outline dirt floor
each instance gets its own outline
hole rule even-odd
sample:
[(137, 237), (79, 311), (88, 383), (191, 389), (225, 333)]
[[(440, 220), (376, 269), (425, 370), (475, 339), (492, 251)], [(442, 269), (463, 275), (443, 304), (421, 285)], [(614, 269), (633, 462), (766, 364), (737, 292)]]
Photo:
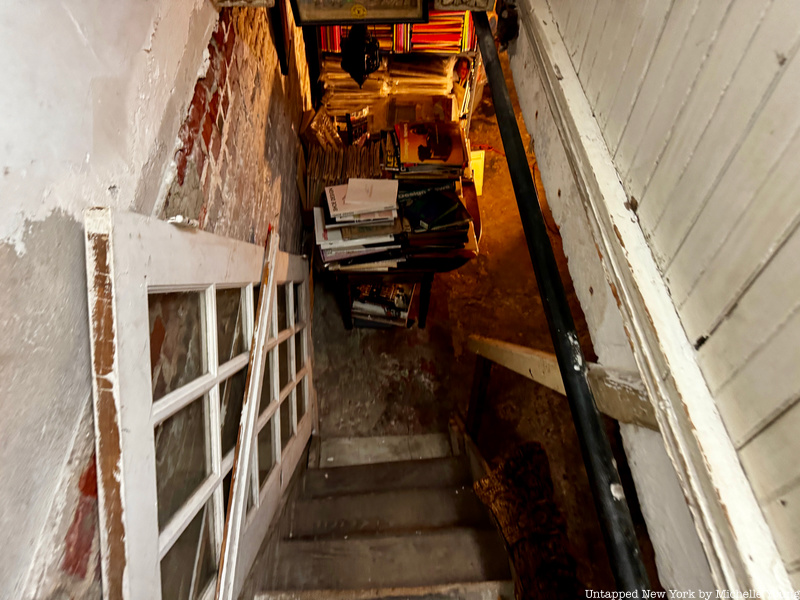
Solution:
[[(445, 431), (453, 410), (465, 415), (476, 359), (466, 349), (467, 336), (476, 334), (552, 352), (552, 345), (520, 221), (488, 86), (473, 118), (470, 134), (471, 147), (486, 150), (485, 182), (480, 202), (483, 226), (479, 257), (459, 270), (435, 277), (426, 329), (345, 331), (335, 300), (323, 276), (316, 277), (313, 329), (315, 357), (315, 381), (320, 408), (321, 436), (330, 437), (389, 435)], [(562, 396), (497, 366), (493, 372), (489, 393), (491, 404), (477, 442), (490, 464), (497, 464), (505, 454), (523, 442), (536, 441), (542, 445), (550, 461), (556, 505), (566, 519), (570, 552), (578, 564), (578, 579), (594, 589), (613, 589), (614, 585), (568, 405)], [(589, 360), (594, 358), (583, 315), (571, 284), (556, 227), (550, 219), (551, 236), (583, 348)], [(646, 556), (652, 565), (652, 554), (641, 517), (637, 514)], [(517, 111), (524, 142), (532, 148), (521, 117)], [(516, 107), (517, 101), (510, 75), (506, 80)], [(631, 485), (626, 486), (627, 498), (636, 498)], [(505, 72), (510, 74), (506, 56), (502, 55)], [(535, 157), (530, 150), (529, 163), (534, 169)]]

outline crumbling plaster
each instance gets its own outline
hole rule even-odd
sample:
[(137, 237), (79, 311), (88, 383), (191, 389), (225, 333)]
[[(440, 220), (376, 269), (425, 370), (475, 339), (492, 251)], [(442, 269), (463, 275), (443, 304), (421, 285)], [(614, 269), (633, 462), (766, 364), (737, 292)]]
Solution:
[[(0, 33), (7, 49), (0, 68), (4, 89), (0, 97), (0, 275), (5, 291), (0, 297), (0, 323), (4, 332), (0, 364), (0, 525), (4, 547), (0, 570), (0, 589), (6, 598), (82, 597), (90, 584), (57, 577), (65, 568), (65, 537), (76, 501), (74, 487), (93, 448), (93, 438), (85, 432), (91, 394), (82, 216), (85, 207), (101, 205), (150, 213), (158, 203), (182, 116), (189, 102), (217, 14), (208, 0), (167, 0), (137, 1), (65, 0), (59, 3), (13, 0), (0, 4)], [(84, 579), (95, 579), (96, 564), (89, 564)], [(80, 579), (80, 565), (69, 576)]]
[[(535, 62), (525, 28), (520, 26), (519, 38), (509, 47), (510, 63), (525, 124), (532, 137), (550, 209), (559, 228), (571, 277), (585, 317), (599, 363), (609, 368), (636, 371), (636, 365), (615, 296), (616, 292), (607, 281), (600, 251), (590, 224)], [(710, 570), (677, 477), (659, 434), (634, 425), (622, 425), (621, 429), (625, 450), (656, 555), (659, 577), (663, 587), (682, 590), (714, 589)]]

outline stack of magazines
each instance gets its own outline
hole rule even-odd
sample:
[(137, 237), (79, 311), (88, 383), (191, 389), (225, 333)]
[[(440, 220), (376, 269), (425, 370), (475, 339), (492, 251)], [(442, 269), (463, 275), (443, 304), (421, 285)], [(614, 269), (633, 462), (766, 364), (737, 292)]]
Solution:
[(324, 266), (330, 270), (353, 271), (387, 271), (405, 260), (397, 236), (404, 230), (397, 209), (398, 185), (397, 180), (379, 179), (364, 179), (352, 178), (345, 184), (326, 187), (322, 206), (314, 208), (316, 242), (319, 247)]
[(380, 328), (399, 327), (407, 327), (409, 310), (415, 287), (411, 284), (395, 284), (369, 283), (356, 286), (353, 293), (352, 316), (354, 325), (358, 327), (376, 327)]

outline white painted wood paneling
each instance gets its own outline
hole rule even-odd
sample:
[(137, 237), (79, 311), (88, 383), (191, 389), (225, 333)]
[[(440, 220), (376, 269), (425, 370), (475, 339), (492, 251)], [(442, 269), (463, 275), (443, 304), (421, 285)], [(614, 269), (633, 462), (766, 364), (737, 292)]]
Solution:
[(757, 497), (763, 501), (768, 502), (796, 487), (800, 478), (797, 471), (786, 467), (795, 463), (800, 453), (800, 436), (795, 435), (800, 428), (800, 405), (796, 404), (787, 412), (760, 435), (743, 447), (740, 452), (742, 463), (754, 487)]
[(800, 3), (788, 0), (784, 5), (775, 5), (763, 21), (752, 43), (748, 47), (734, 76), (696, 148), (684, 148), (690, 159), (676, 184), (660, 191), (666, 202), (664, 214), (654, 226), (646, 218), (649, 199), (644, 197), (640, 216), (643, 227), (649, 234), (654, 251), (663, 268), (667, 267), (684, 241), (686, 236), (738, 150), (753, 128), (781, 75), (786, 69), (786, 63), (796, 51), (796, 43), (800, 36)]
[[(800, 4), (793, 0), (672, 0), (622, 1), (608, 8), (602, 0), (591, 2), (592, 19), (576, 13), (576, 3), (571, 1), (565, 23), (563, 6), (555, 12), (557, 26), (628, 198), (634, 198), (639, 224), (679, 315), (684, 332), (696, 349), (696, 358), (795, 583), (800, 569), (800, 460), (800, 368), (800, 182)], [(575, 102), (560, 111), (575, 111)]]
[(585, 2), (576, 2), (572, 5), (570, 13), (568, 26), (572, 31), (568, 38), (572, 41), (568, 45), (569, 52), (573, 65), (580, 65), (583, 56), (583, 52), (590, 32), (591, 27), (594, 22), (594, 17), (598, 10), (598, 6), (610, 0), (589, 0)]
[(675, 185), (690, 161), (694, 151), (722, 99), (722, 95), (729, 85), (772, 0), (735, 0), (728, 17), (721, 28), (716, 42), (681, 113), (674, 124), (669, 143), (659, 159), (644, 195), (640, 200), (639, 218), (646, 231), (651, 231), (663, 214), (670, 196), (669, 192)]
[(680, 305), (684, 301), (703, 268), (707, 264), (759, 189), (773, 174), (773, 170), (800, 127), (800, 54), (795, 54), (788, 62), (777, 85), (755, 120), (754, 124), (705, 201), (702, 211), (691, 225), (666, 274), (674, 300)]
[(598, 0), (595, 9), (579, 64), (575, 68), (582, 77), (583, 86), (586, 90), (586, 82), (595, 63), (598, 55), (603, 55), (603, 50), (607, 45), (609, 40), (604, 37), (605, 31), (609, 24), (609, 16), (614, 0)]
[(766, 517), (774, 529), (785, 532), (778, 540), (779, 550), (786, 558), (787, 563), (794, 572), (789, 574), (795, 590), (800, 590), (800, 545), (797, 540), (800, 540), (800, 487), (796, 486), (778, 497), (767, 505), (764, 510)]
[[(720, 399), (724, 396), (721, 390), (729, 382), (736, 377), (740, 381), (749, 377), (741, 372), (747, 368), (758, 369), (758, 365), (752, 365), (766, 345), (786, 326), (789, 319), (800, 310), (800, 297), (796, 292), (800, 285), (800, 236), (796, 231), (771, 259), (758, 278), (739, 299), (736, 307), (700, 349), (699, 354), (706, 378), (711, 388)], [(796, 359), (796, 349), (792, 346), (785, 348), (788, 360)], [(754, 390), (760, 385), (771, 387), (770, 380), (754, 381)], [(753, 403), (751, 397), (741, 396), (742, 403)]]
[[(664, 31), (651, 61), (630, 115), (625, 124), (619, 144), (614, 153), (614, 160), (618, 171), (623, 177), (623, 183), (628, 183), (626, 191), (637, 198), (641, 198), (641, 181), (631, 188), (627, 174), (633, 165), (635, 155), (643, 143), (653, 147), (661, 143), (649, 132), (649, 125), (660, 102), (665, 101), (679, 103), (686, 84), (681, 85), (680, 79), (692, 76), (692, 70), (684, 71), (679, 64), (679, 58), (683, 56), (685, 63), (703, 56), (702, 47), (699, 52), (681, 53), (691, 45), (687, 38), (699, 5), (697, 0), (677, 0), (667, 16)], [(723, 2), (712, 2), (701, 5), (715, 7), (721, 6)], [(677, 74), (677, 81), (673, 83), (673, 87), (666, 87), (671, 81), (673, 73)]]
[[(720, 323), (731, 318), (736, 304), (753, 284), (763, 287), (764, 270), (777, 251), (782, 253), (784, 244), (791, 246), (797, 251), (798, 241), (788, 241), (800, 222), (800, 203), (796, 194), (800, 186), (800, 169), (797, 161), (800, 156), (800, 130), (775, 167), (768, 175), (733, 227), (725, 227), (720, 234), (708, 235), (708, 246), (718, 246), (712, 258), (702, 262), (706, 264), (698, 275), (694, 286), (680, 309), (687, 332), (692, 339), (715, 331)], [(766, 290), (769, 296), (763, 298), (762, 312), (766, 312), (776, 326), (785, 313), (775, 313), (776, 305), (788, 299), (794, 289), (778, 279), (772, 283), (781, 287)], [(783, 274), (788, 275), (794, 270), (790, 262)], [(777, 288), (786, 292), (779, 297), (774, 293)], [(708, 248), (698, 257), (710, 253), (713, 248)], [(751, 335), (760, 336), (761, 332), (752, 330)], [(717, 244), (713, 244), (719, 237), (724, 238)]]
[[(583, 78), (583, 87), (588, 99), (596, 101), (600, 91), (607, 78), (609, 70), (615, 70), (618, 74), (621, 73), (631, 49), (631, 40), (637, 29), (631, 26), (625, 16), (630, 12), (635, 12), (635, 16), (641, 16), (642, 10), (637, 11), (637, 6), (646, 7), (646, 2), (631, 2), (627, 0), (619, 0), (613, 2), (608, 14), (601, 38), (601, 42), (592, 54), (593, 58), (591, 66)], [(608, 67), (617, 67), (616, 70)]]
[(523, 8), (521, 14), (546, 91), (549, 108), (556, 121), (560, 137), (593, 230), (609, 281), (617, 290), (617, 300), (642, 378), (654, 403), (659, 425), (690, 506), (718, 588), (788, 590), (790, 583), (759, 505), (698, 365), (696, 353), (690, 345), (642, 231), (631, 209), (603, 136), (576, 72), (563, 65), (568, 62), (581, 65), (574, 55), (570, 62), (570, 40), (563, 44), (543, 0), (530, 0), (527, 14)]
[[(764, 424), (776, 418), (795, 402), (800, 388), (800, 369), (798, 365), (798, 347), (797, 342), (800, 338), (800, 312), (795, 312), (787, 322), (781, 324), (773, 336), (752, 356), (716, 394), (717, 402), (734, 442), (738, 445), (759, 431)], [(785, 468), (799, 471), (797, 462), (788, 463)]]
[[(621, 173), (629, 195), (641, 200), (646, 185), (668, 140), (678, 115), (689, 97), (702, 66), (707, 58), (709, 50), (716, 43), (717, 31), (727, 16), (730, 0), (717, 0), (713, 2), (698, 2), (682, 42), (678, 46), (678, 52), (669, 68), (669, 74), (665, 79), (658, 78), (645, 82), (657, 88), (652, 92), (648, 87), (647, 92), (655, 96), (655, 103), (646, 126), (637, 128), (632, 120), (627, 127), (614, 160), (620, 169), (624, 164), (627, 171)], [(640, 100), (645, 98), (644, 88)], [(663, 44), (669, 43), (665, 36)], [(637, 101), (637, 108), (641, 105), (641, 101)], [(638, 115), (635, 110), (632, 117)]]
[(625, 127), (641, 88), (644, 79), (665, 29), (667, 16), (672, 3), (665, 0), (650, 0), (631, 47), (631, 53), (626, 65), (621, 79), (617, 80), (607, 78), (607, 92), (600, 94), (596, 111), (599, 123), (612, 156), (617, 148)]

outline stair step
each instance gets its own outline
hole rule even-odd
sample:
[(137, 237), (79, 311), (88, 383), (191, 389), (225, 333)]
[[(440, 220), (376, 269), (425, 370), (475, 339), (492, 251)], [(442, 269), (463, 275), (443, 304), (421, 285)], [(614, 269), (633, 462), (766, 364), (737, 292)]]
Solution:
[(362, 535), (370, 533), (411, 532), (458, 526), (492, 528), (492, 523), (487, 512), (470, 487), (465, 485), (454, 488), (433, 488), (398, 490), (302, 500), (298, 500), (294, 505), (289, 536), (295, 538), (355, 535)]
[(276, 592), (269, 592), (256, 595), (254, 600), (402, 600), (406, 599), (423, 600), (514, 600), (514, 587), (512, 581), (487, 581), (481, 582), (466, 583), (410, 588), (391, 588), (360, 590), (319, 590)]
[(431, 434), (370, 437), (328, 438), (320, 441), (320, 466), (325, 467), (346, 466), (444, 457), (452, 454), (449, 434)]
[(303, 493), (305, 497), (310, 498), (349, 494), (398, 490), (410, 488), (471, 486), (472, 481), (467, 462), (455, 457), (418, 460), (318, 469), (310, 469), (306, 472)]
[(366, 589), (370, 588), (411, 587), (482, 581), (505, 580), (510, 578), (509, 565), (502, 542), (495, 531), (458, 528), (427, 533), (423, 535), (411, 535), (324, 540), (281, 540), (271, 550), (267, 564), (271, 566), (264, 589), (275, 590)]

